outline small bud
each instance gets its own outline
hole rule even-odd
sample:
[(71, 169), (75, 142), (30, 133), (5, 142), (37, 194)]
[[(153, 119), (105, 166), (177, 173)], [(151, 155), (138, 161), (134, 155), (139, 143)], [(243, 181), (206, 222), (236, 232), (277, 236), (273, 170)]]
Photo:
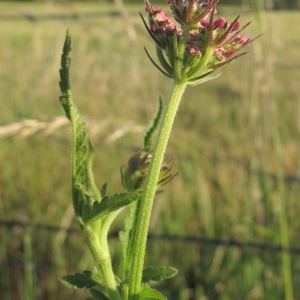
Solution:
[[(141, 192), (145, 185), (152, 156), (152, 152), (145, 149), (142, 149), (131, 156), (128, 162), (128, 165), (123, 173), (121, 169), (122, 183), (125, 189), (130, 192)], [(174, 159), (169, 159), (164, 161), (161, 168), (160, 173), (159, 179), (157, 185), (157, 187), (163, 186), (176, 176), (178, 174), (172, 175), (170, 173), (174, 164)]]

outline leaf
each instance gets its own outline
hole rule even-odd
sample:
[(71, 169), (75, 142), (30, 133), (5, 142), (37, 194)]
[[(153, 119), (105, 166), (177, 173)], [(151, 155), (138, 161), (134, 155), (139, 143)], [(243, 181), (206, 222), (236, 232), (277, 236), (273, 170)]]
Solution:
[(101, 198), (104, 198), (106, 196), (107, 188), (107, 183), (103, 184), (103, 186), (101, 188), (100, 192)]
[(146, 148), (151, 146), (151, 143), (152, 137), (159, 124), (160, 119), (161, 119), (163, 108), (163, 101), (161, 96), (159, 96), (157, 110), (154, 117), (151, 121), (148, 128), (144, 138), (144, 147)]
[(61, 95), (59, 100), (66, 114), (67, 118), (71, 121), (72, 127), (73, 146), (72, 153), (72, 186), (73, 204), (76, 216), (81, 216), (83, 206), (86, 202), (91, 204), (95, 201), (100, 201), (101, 199), (94, 181), (92, 170), (92, 163), (94, 155), (94, 149), (87, 137), (87, 133), (85, 125), (77, 108), (73, 101), (70, 86), (69, 76), (71, 61), (71, 35), (67, 32), (62, 54), (61, 58), (60, 81), (59, 83), (61, 91)]
[(161, 281), (165, 279), (170, 278), (176, 275), (177, 274), (177, 270), (175, 268), (171, 267), (148, 267), (143, 270), (143, 275), (142, 280), (143, 282), (156, 281)]
[(98, 300), (108, 300), (110, 299), (99, 290), (94, 289), (90, 289), (90, 291), (93, 297), (93, 299)]
[(69, 100), (70, 96), (70, 87), (69, 76), (69, 72), (71, 61), (71, 35), (70, 37), (68, 30), (66, 36), (66, 37), (61, 58), (60, 80), (59, 84), (61, 89), (62, 94), (59, 99), (65, 111), (68, 118), (71, 119), (70, 112)]
[(119, 194), (117, 193), (110, 197), (110, 198), (106, 196), (107, 197), (103, 198), (101, 202), (95, 202), (91, 205), (85, 205), (83, 209), (82, 218), (83, 222), (87, 224), (87, 225), (95, 221), (100, 218), (102, 218), (106, 215), (112, 212), (116, 211), (125, 206), (136, 200), (137, 200), (138, 196), (136, 193), (125, 193)]
[(167, 298), (163, 295), (157, 291), (149, 288), (150, 287), (146, 287), (141, 291), (139, 300), (167, 300)]
[(71, 275), (66, 275), (60, 278), (60, 281), (64, 284), (69, 287), (72, 287), (76, 289), (88, 288), (88, 289), (96, 285), (97, 283), (92, 278), (92, 271), (83, 271), (83, 273), (75, 273)]

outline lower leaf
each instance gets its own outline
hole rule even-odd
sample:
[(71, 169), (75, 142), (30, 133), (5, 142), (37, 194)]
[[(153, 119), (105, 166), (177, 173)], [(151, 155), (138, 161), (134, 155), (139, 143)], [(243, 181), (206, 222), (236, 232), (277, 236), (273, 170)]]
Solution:
[(148, 288), (150, 287), (146, 287), (141, 291), (140, 298), (138, 299), (143, 300), (167, 300), (167, 298), (159, 292), (155, 290)]
[(92, 278), (93, 271), (83, 271), (83, 273), (75, 273), (71, 275), (66, 275), (60, 278), (60, 281), (65, 285), (69, 287), (72, 287), (76, 289), (88, 288), (88, 289), (96, 285), (97, 283)]

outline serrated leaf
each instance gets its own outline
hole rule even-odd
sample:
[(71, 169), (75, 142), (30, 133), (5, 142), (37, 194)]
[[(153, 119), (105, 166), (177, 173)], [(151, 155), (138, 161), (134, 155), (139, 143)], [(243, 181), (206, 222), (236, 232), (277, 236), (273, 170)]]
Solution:
[(110, 299), (99, 290), (95, 289), (90, 289), (90, 291), (93, 297), (93, 299), (98, 300), (108, 300)]
[(68, 30), (67, 32), (63, 49), (63, 52), (61, 58), (60, 78), (61, 79), (59, 83), (62, 94), (59, 99), (65, 111), (67, 117), (70, 119), (70, 109), (69, 100), (71, 96), (70, 95), (69, 71), (71, 62), (71, 35), (70, 37)]
[(149, 288), (147, 287), (146, 287), (141, 291), (139, 300), (167, 300), (167, 298), (163, 295), (157, 291)]
[(106, 197), (99, 203), (100, 202), (95, 202), (91, 205), (85, 205), (83, 209), (82, 219), (87, 225), (97, 220), (98, 219), (102, 218), (111, 212), (114, 212), (136, 200), (137, 200), (138, 195), (135, 193), (125, 193), (119, 194), (117, 193), (115, 194), (109, 198), (110, 197)]
[(73, 101), (70, 87), (69, 76), (71, 61), (71, 35), (67, 32), (62, 55), (61, 58), (60, 81), (61, 95), (59, 99), (68, 119), (71, 121), (72, 127), (73, 144), (72, 155), (72, 186), (73, 204), (76, 216), (81, 216), (83, 207), (86, 203), (91, 204), (96, 201), (100, 202), (101, 199), (95, 184), (92, 172), (92, 165), (94, 154), (94, 149), (92, 143), (88, 140), (86, 127), (76, 106)]
[(92, 278), (92, 271), (83, 271), (83, 273), (75, 273), (70, 275), (66, 275), (60, 278), (60, 281), (64, 284), (69, 287), (72, 287), (76, 289), (88, 288), (88, 289), (96, 285), (97, 283)]
[(157, 281), (161, 281), (165, 279), (170, 278), (176, 275), (177, 274), (177, 270), (175, 268), (171, 267), (148, 267), (143, 270), (143, 274), (142, 281), (144, 282)]

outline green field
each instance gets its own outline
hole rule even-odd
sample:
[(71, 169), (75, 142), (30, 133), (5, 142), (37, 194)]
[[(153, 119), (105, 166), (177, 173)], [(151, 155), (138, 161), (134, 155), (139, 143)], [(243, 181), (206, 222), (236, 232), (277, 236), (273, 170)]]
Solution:
[[(146, 265), (172, 265), (180, 271), (177, 276), (156, 286), (172, 300), (221, 300), (288, 299), (289, 283), (293, 285), (294, 299), (300, 297), (300, 251), (287, 252), (275, 251), (273, 244), (300, 248), (299, 236), (300, 228), (300, 177), (299, 134), (300, 126), (299, 81), (300, 55), (299, 22), (300, 12), (282, 11), (253, 14), (248, 7), (222, 7), (218, 8), (230, 22), (240, 13), (242, 23), (253, 22), (246, 30), (246, 36), (254, 37), (263, 32), (263, 36), (249, 47), (250, 53), (222, 69), (222, 77), (199, 86), (188, 88), (177, 116), (167, 154), (176, 158), (175, 170), (180, 173), (156, 199), (151, 226), (151, 234), (202, 237), (211, 241), (198, 243), (185, 240), (149, 239)], [(171, 82), (160, 74), (146, 57), (143, 46), (155, 57), (154, 45), (144, 29), (138, 13), (143, 11), (143, 4), (127, 7), (131, 17), (129, 22), (110, 13), (117, 10), (113, 5), (93, 4), (44, 5), (37, 3), (18, 3), (0, 2), (0, 114), (0, 221), (16, 220), (31, 225), (27, 227), (0, 225), (0, 299), (86, 299), (88, 292), (68, 289), (58, 281), (58, 277), (72, 272), (93, 268), (93, 261), (81, 235), (42, 228), (36, 224), (77, 228), (73, 218), (70, 190), (71, 163), (71, 130), (58, 101), (60, 93), (58, 84), (60, 60), (66, 29), (70, 31), (73, 41), (72, 71), (71, 82), (74, 99), (85, 120), (96, 151), (94, 170), (98, 187), (108, 181), (110, 192), (123, 191), (120, 176), (120, 167), (126, 165), (129, 158), (142, 143), (143, 133), (156, 108), (158, 94), (167, 97)], [(121, 269), (120, 242), (111, 238), (113, 263), (117, 272)], [(119, 232), (123, 226), (122, 214), (113, 225), (112, 232)], [(262, 244), (267, 247), (250, 247), (249, 243)], [(232, 241), (222, 245), (215, 240)]]

